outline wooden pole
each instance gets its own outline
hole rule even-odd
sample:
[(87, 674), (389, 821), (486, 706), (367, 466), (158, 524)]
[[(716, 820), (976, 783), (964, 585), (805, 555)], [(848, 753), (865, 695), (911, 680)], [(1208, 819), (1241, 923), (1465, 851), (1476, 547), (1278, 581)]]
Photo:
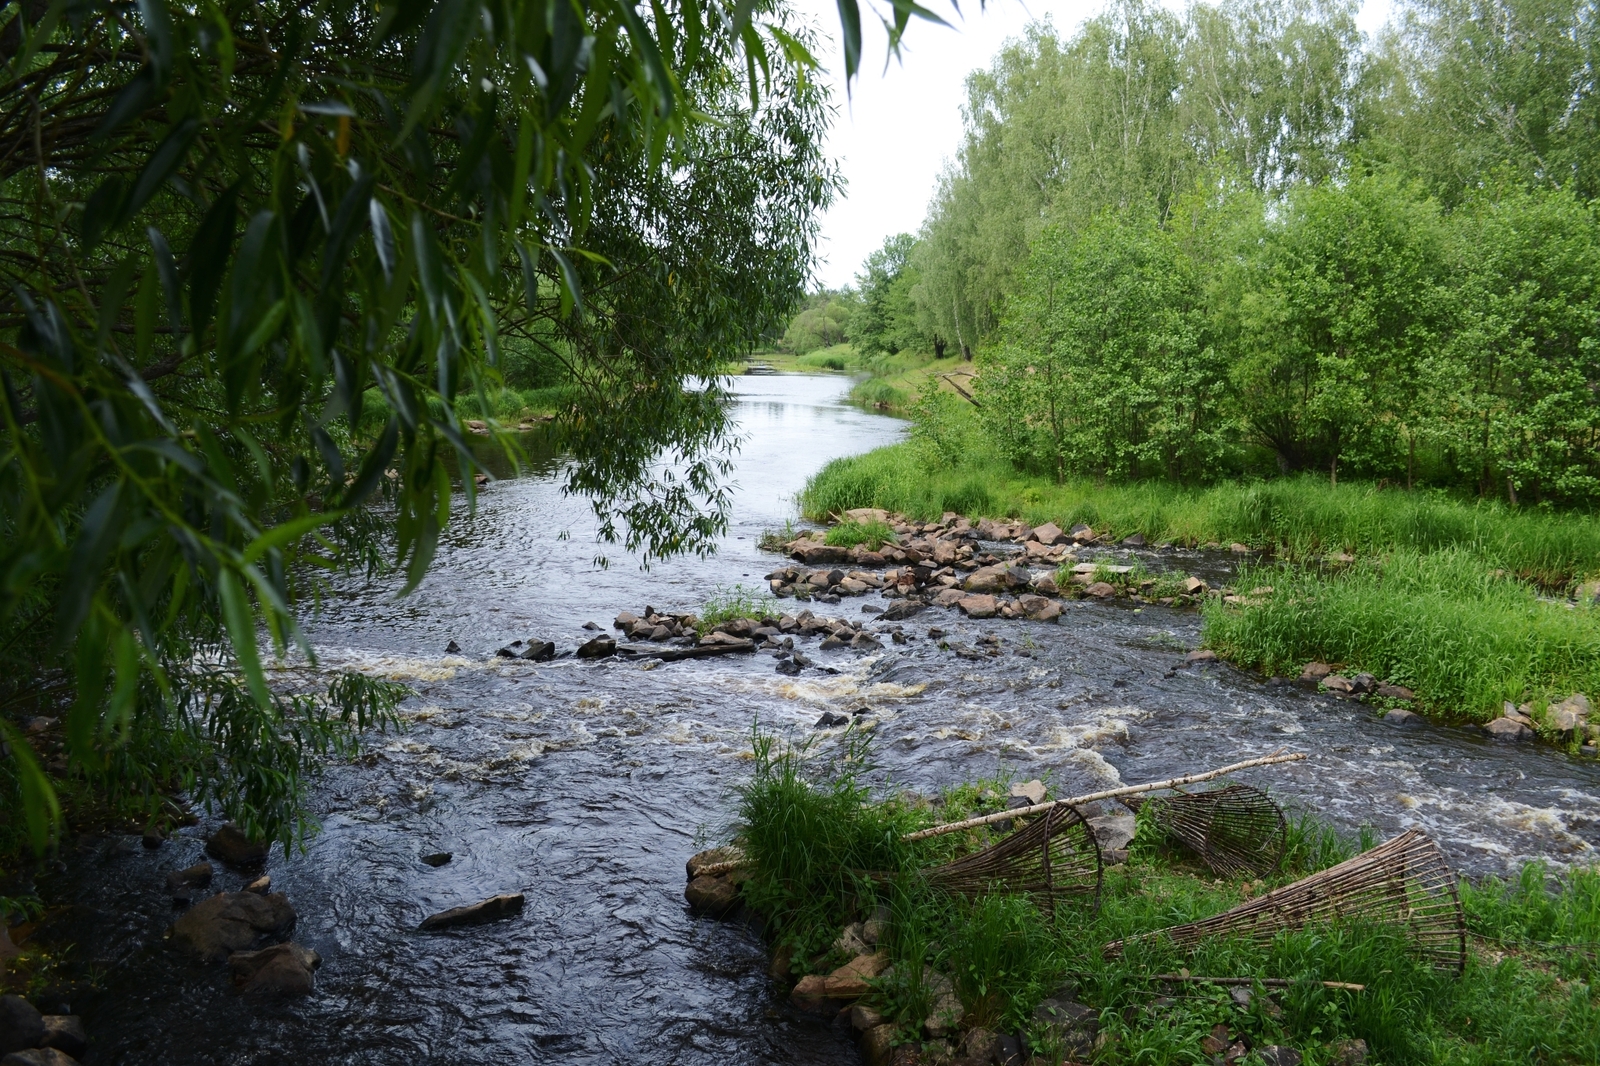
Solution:
[[(1275, 978), (1230, 977), (1215, 977), (1180, 974), (1157, 974), (1153, 979), (1158, 981), (1208, 983), (1220, 985), (1249, 985), (1259, 983), (1267, 987), (1291, 987), (1298, 982), (1287, 979)], [(1326, 988), (1356, 991), (1365, 991), (1365, 986), (1361, 984), (1331, 981), (1314, 982)]]
[(1041, 813), (1061, 804), (1078, 804), (1179, 787), (1212, 779), (1249, 768), (1304, 760), (1307, 756), (1303, 753), (1281, 753), (1281, 750), (1270, 755), (1240, 762), (1217, 769), (1139, 785), (1126, 786), (1098, 792), (975, 817), (906, 834), (902, 839), (909, 842), (959, 831), (994, 822)]

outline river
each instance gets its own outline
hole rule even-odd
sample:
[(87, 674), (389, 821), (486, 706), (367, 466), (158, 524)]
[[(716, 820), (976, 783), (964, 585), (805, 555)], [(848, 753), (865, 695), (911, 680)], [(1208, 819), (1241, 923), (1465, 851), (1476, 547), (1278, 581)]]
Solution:
[[(301, 1063), (835, 1064), (861, 1061), (843, 1030), (789, 1011), (766, 978), (762, 943), (753, 929), (691, 918), (683, 904), (684, 858), (725, 834), (754, 724), (804, 737), (822, 713), (867, 707), (883, 772), (901, 786), (929, 790), (1004, 768), (1075, 790), (1163, 777), (1288, 747), (1312, 758), (1246, 777), (1349, 828), (1371, 823), (1383, 837), (1412, 824), (1427, 829), (1468, 873), (1500, 872), (1528, 858), (1593, 863), (1600, 847), (1600, 769), (1545, 747), (1495, 746), (1456, 728), (1386, 726), (1361, 707), (1215, 665), (1173, 669), (1200, 638), (1197, 613), (1096, 603), (1071, 603), (1058, 624), (972, 620), (935, 608), (903, 624), (911, 641), (876, 654), (814, 653), (839, 672), (780, 676), (765, 654), (675, 663), (497, 661), (493, 649), (532, 636), (571, 650), (621, 610), (698, 608), (720, 585), (756, 587), (779, 560), (756, 549), (761, 532), (795, 517), (794, 494), (825, 461), (900, 439), (904, 424), (844, 405), (841, 377), (742, 377), (733, 383), (742, 433), (731, 526), (714, 558), (670, 560), (643, 572), (628, 554), (596, 545), (588, 503), (561, 494), (559, 456), (486, 488), (474, 517), (453, 526), (424, 585), (402, 600), (392, 579), (341, 583), (308, 628), (323, 670), (357, 669), (410, 683), (406, 731), (375, 738), (371, 758), (331, 768), (315, 794), (321, 829), (303, 853), (273, 857), (268, 872), (300, 913), (295, 939), (323, 956), (314, 997), (281, 1003), (244, 1000), (228, 987), (226, 968), (186, 962), (162, 938), (174, 916), (162, 887), (165, 872), (200, 860), (207, 824), (188, 829), (154, 853), (128, 838), (83, 838), (43, 894), (75, 903), (55, 934), (79, 942), (74, 966), (94, 972), (97, 987), (56, 1006), (82, 1013), (93, 1043), (87, 1065), (164, 1066)], [(520, 918), (440, 935), (413, 931), (426, 914), (509, 890), (528, 894)], [(997, 634), (1005, 655), (973, 661), (942, 651), (925, 634), (935, 624), (963, 644)], [(1146, 554), (1146, 562), (1206, 573), (1226, 569), (1227, 558)], [(863, 598), (818, 610), (859, 619)], [(236, 890), (246, 878), (221, 869), (214, 887)], [(449, 850), (449, 864), (431, 869), (420, 855)]]

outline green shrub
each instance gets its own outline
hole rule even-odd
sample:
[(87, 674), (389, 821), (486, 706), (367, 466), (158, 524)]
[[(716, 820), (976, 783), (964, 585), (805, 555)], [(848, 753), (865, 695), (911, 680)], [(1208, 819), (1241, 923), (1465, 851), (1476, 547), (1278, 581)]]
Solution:
[(771, 615), (777, 604), (776, 598), (757, 590), (747, 590), (742, 585), (736, 584), (730, 588), (719, 586), (703, 606), (698, 617), (698, 631), (705, 632), (725, 622), (743, 618), (762, 618)]

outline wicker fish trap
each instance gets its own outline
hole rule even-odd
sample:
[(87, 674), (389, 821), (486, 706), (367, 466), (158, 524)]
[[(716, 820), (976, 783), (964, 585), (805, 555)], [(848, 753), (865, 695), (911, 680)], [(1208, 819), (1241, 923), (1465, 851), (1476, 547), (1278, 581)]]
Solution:
[(1241, 873), (1263, 874), (1277, 867), (1286, 846), (1286, 826), (1282, 810), (1264, 791), (1247, 785), (1232, 784), (1222, 788), (1148, 800), (1142, 805), (1155, 825), (1170, 837), (1194, 851), (1213, 872), (1226, 875)]
[(1268, 893), (1208, 919), (1113, 942), (1103, 948), (1107, 958), (1119, 957), (1128, 943), (1163, 938), (1182, 948), (1190, 947), (1216, 934), (1268, 942), (1279, 932), (1343, 919), (1394, 927), (1413, 940), (1418, 954), (1437, 967), (1460, 973), (1464, 967), (1466, 948), (1465, 926), (1456, 877), (1435, 843), (1415, 828), (1345, 862)]
[(978, 894), (999, 887), (1004, 891), (1029, 895), (1045, 910), (1052, 910), (1057, 899), (1064, 896), (1088, 896), (1097, 907), (1102, 881), (1102, 856), (1093, 832), (1082, 813), (1070, 804), (1059, 804), (989, 847), (949, 863), (923, 871), (924, 879), (949, 891), (969, 895)]

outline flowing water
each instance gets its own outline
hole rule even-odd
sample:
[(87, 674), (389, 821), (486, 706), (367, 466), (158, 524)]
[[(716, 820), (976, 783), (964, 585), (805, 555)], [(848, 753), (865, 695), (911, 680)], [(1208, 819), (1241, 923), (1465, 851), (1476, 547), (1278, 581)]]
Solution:
[[(841, 1028), (790, 1013), (767, 980), (760, 936), (745, 927), (690, 918), (682, 900), (684, 859), (726, 830), (735, 785), (747, 771), (752, 723), (804, 737), (824, 711), (865, 712), (885, 774), (921, 791), (1000, 771), (1048, 778), (1067, 792), (1153, 779), (1288, 747), (1310, 753), (1309, 761), (1246, 776), (1346, 827), (1426, 828), (1466, 872), (1499, 872), (1527, 858), (1592, 863), (1600, 846), (1600, 768), (1543, 747), (1494, 746), (1456, 728), (1386, 726), (1363, 708), (1216, 665), (1176, 668), (1200, 639), (1196, 613), (1095, 603), (1071, 603), (1058, 624), (971, 620), (934, 608), (902, 624), (909, 641), (874, 654), (806, 652), (837, 671), (782, 677), (764, 654), (658, 665), (619, 661), (528, 663), (491, 657), (507, 641), (537, 637), (569, 650), (621, 610), (697, 608), (718, 586), (756, 587), (779, 560), (756, 549), (761, 531), (794, 517), (793, 495), (824, 461), (899, 439), (903, 425), (842, 404), (842, 378), (743, 377), (734, 384), (743, 433), (732, 524), (716, 557), (673, 561), (643, 572), (621, 552), (600, 570), (587, 503), (561, 495), (558, 456), (486, 489), (475, 518), (453, 527), (424, 586), (403, 600), (390, 580), (342, 586), (310, 628), (323, 670), (356, 669), (410, 683), (406, 731), (378, 738), (367, 760), (330, 769), (316, 797), (322, 828), (303, 854), (272, 858), (268, 872), (300, 913), (295, 939), (322, 954), (315, 996), (279, 1004), (243, 999), (229, 989), (225, 968), (186, 962), (162, 940), (170, 921), (162, 874), (201, 859), (203, 825), (148, 853), (127, 837), (82, 840), (45, 894), (77, 901), (56, 934), (79, 941), (78, 965), (93, 969), (98, 987), (65, 1004), (83, 1014), (94, 1045), (86, 1062), (169, 1066), (290, 1063), (824, 1064), (860, 1061)], [(527, 910), (511, 921), (430, 936), (414, 932), (426, 914), (509, 890), (527, 892)], [(929, 625), (946, 629), (952, 648), (997, 635), (1002, 655), (960, 658), (926, 637)], [(1148, 553), (1146, 563), (1220, 574), (1228, 559)], [(856, 618), (876, 596), (818, 610)], [(247, 878), (220, 868), (216, 887), (236, 890)], [(452, 851), (451, 863), (430, 869), (420, 855)]]

